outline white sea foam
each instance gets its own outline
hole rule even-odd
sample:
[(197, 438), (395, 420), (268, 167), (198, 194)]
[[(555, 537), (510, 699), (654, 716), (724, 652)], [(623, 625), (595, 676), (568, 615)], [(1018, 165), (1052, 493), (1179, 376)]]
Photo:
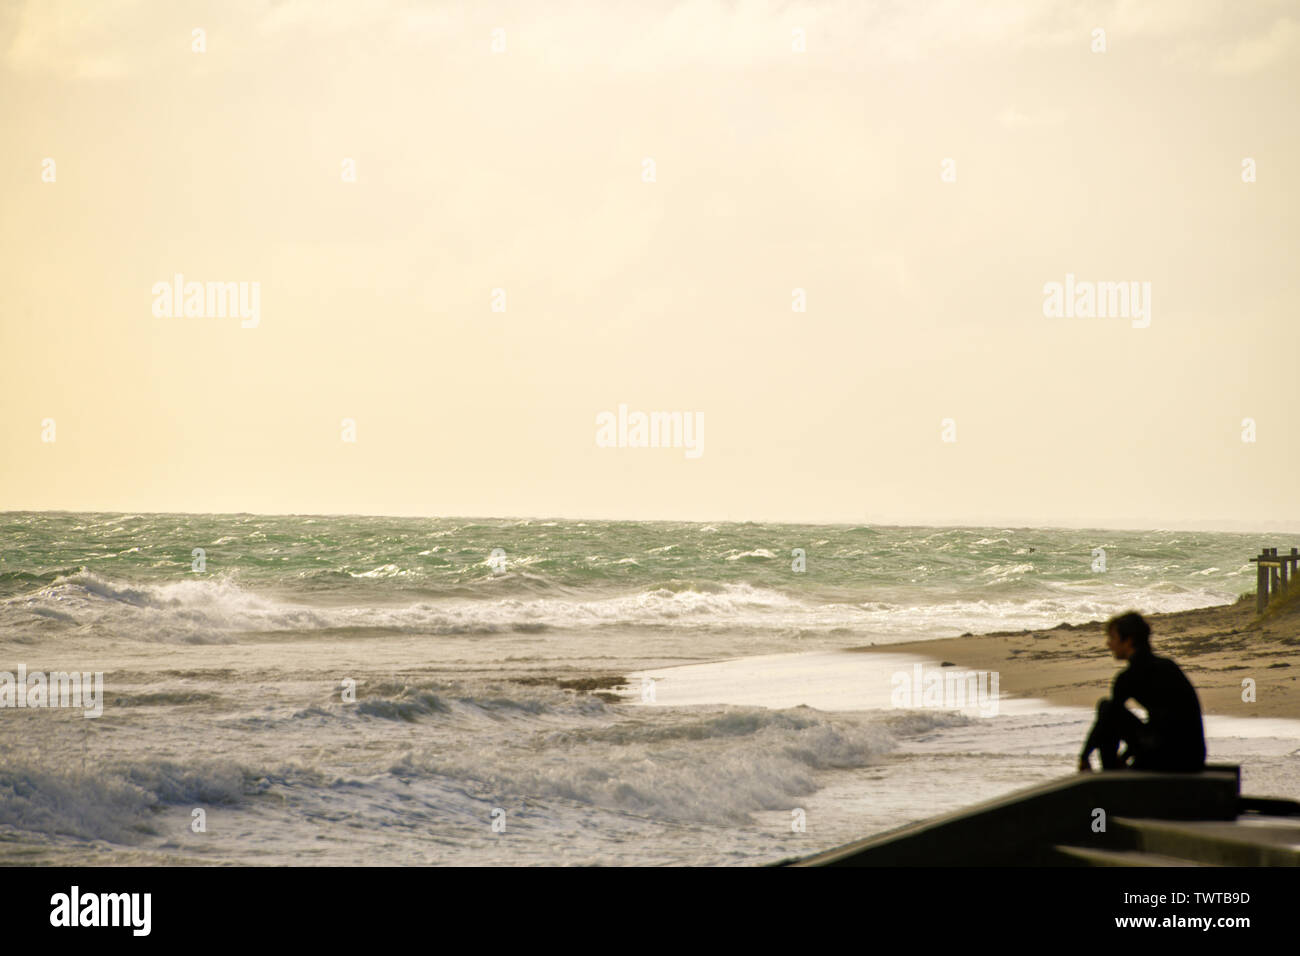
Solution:
[[(165, 583), (129, 584), (85, 571), (61, 577), (47, 587), (0, 602), (0, 624), (21, 627), (35, 618), (95, 629), (107, 635), (145, 640), (199, 643), (236, 641), (244, 634), (374, 629), (413, 634), (454, 635), (671, 626), (686, 631), (696, 629), (771, 632), (846, 630), (886, 641), (948, 636), (968, 631), (1040, 627), (1102, 619), (1139, 603), (1150, 612), (1178, 610), (1227, 601), (1220, 591), (1190, 589), (1163, 581), (1141, 591), (1101, 592), (1076, 585), (1045, 583), (1040, 597), (999, 600), (959, 600), (910, 605), (887, 602), (841, 603), (816, 601), (745, 583), (727, 583), (697, 588), (664, 588), (583, 599), (543, 596), (419, 599), (390, 594), (380, 603), (307, 603), (310, 594), (295, 595), (293, 600), (247, 590), (228, 577), (193, 577)], [(517, 585), (544, 589), (545, 580), (519, 572), (507, 576)], [(384, 578), (403, 574), (390, 564), (362, 576)], [(1016, 576), (1026, 565), (997, 568), (1002, 576)]]
[[(893, 749), (906, 730), (868, 717), (835, 720), (808, 710), (781, 711), (756, 708), (731, 708), (695, 716), (686, 711), (659, 723), (621, 721), (613, 726), (553, 733), (545, 737), (545, 745), (525, 753), (439, 754), (415, 750), (394, 766), (394, 773), (434, 773), (455, 779), (489, 782), (500, 799), (556, 799), (665, 819), (717, 825), (745, 824), (756, 811), (789, 809), (793, 801), (819, 789), (821, 772), (865, 767)], [(944, 718), (921, 716), (922, 727)]]
[(237, 803), (252, 786), (246, 770), (232, 763), (179, 763), (163, 760), (147, 760), (128, 764), (92, 765), (85, 773), (78, 767), (63, 769), (23, 762), (11, 762), (0, 768), (0, 827), (49, 834), (132, 843), (149, 834), (149, 812), (162, 805), (228, 805)]

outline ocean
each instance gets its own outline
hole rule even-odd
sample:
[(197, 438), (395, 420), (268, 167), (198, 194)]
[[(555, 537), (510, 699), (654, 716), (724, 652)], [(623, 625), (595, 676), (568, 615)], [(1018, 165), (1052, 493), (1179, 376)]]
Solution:
[[(1090, 714), (1040, 702), (1004, 707), (997, 716), (888, 706), (874, 694), (889, 656), (842, 654), (846, 648), (1096, 620), (1132, 608), (1157, 613), (1231, 602), (1252, 588), (1259, 535), (1199, 532), (315, 516), (38, 513), (0, 513), (0, 671), (102, 673), (101, 716), (73, 707), (0, 708), (0, 864), (756, 864), (811, 852), (1071, 772)], [(1209, 722), (1211, 759), (1249, 760), (1254, 781), (1277, 796), (1300, 796), (1292, 722), (1223, 720)]]

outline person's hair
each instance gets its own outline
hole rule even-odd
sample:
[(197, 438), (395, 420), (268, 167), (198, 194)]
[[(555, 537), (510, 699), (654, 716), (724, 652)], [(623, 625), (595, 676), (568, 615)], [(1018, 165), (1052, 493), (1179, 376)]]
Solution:
[(1107, 632), (1114, 630), (1121, 639), (1131, 641), (1136, 650), (1149, 650), (1150, 624), (1136, 611), (1132, 611), (1113, 617), (1107, 623)]

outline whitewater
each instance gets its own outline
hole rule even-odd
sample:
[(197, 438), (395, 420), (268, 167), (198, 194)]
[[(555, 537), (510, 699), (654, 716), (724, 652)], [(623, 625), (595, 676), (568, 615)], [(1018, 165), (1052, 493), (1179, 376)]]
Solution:
[[(851, 647), (1097, 620), (1123, 610), (1170, 611), (1230, 602), (1253, 586), (1255, 536), (1218, 533), (298, 516), (0, 513), (0, 670), (103, 672), (103, 715), (51, 708), (0, 711), (0, 864), (756, 864), (807, 853), (1068, 773), (1090, 714), (1037, 702), (1009, 702), (997, 716), (893, 708), (872, 689), (887, 685), (891, 656), (841, 653)], [(1253, 779), (1279, 796), (1296, 796), (1291, 722), (1209, 721), (1211, 760), (1249, 760)]]

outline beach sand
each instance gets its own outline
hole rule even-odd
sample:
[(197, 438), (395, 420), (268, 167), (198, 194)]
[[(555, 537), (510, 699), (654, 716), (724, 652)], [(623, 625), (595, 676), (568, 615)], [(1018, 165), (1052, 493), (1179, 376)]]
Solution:
[[(1146, 615), (1152, 627), (1151, 646), (1156, 655), (1174, 658), (1195, 686), (1206, 715), (1300, 718), (1300, 591), (1283, 607), (1257, 621), (1253, 594), (1233, 604), (1173, 613)], [(897, 654), (908, 653), (952, 663), (962, 668), (999, 672), (1000, 691), (1011, 696), (1037, 698), (1060, 705), (1090, 707), (1108, 694), (1114, 675), (1126, 665), (1113, 659), (1107, 650), (1103, 621), (1078, 625), (1062, 624), (1050, 629), (992, 633), (853, 649), (861, 652)], [(1255, 702), (1242, 701), (1244, 679), (1255, 680)]]

